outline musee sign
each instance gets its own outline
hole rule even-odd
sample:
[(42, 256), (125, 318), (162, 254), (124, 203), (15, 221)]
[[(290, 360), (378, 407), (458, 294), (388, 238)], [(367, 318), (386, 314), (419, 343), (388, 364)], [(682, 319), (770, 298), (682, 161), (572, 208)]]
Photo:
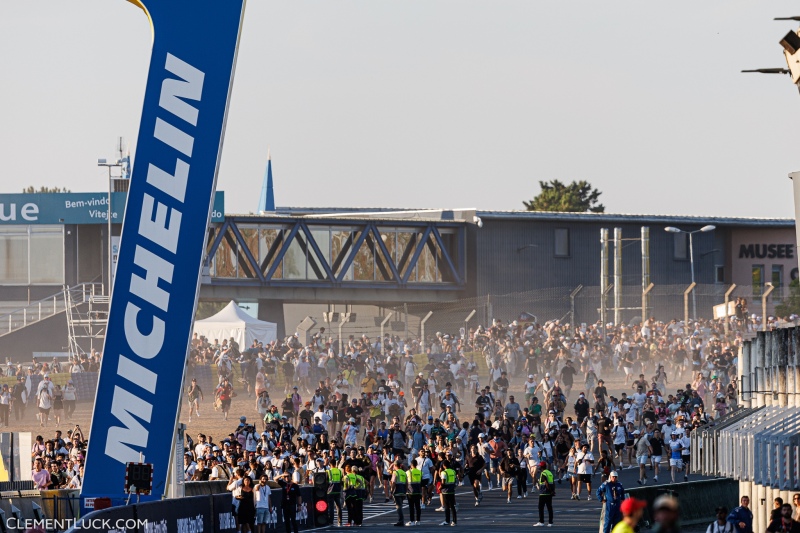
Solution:
[(741, 244), (739, 250), (739, 259), (751, 259), (755, 258), (762, 259), (791, 259), (795, 258), (795, 244)]

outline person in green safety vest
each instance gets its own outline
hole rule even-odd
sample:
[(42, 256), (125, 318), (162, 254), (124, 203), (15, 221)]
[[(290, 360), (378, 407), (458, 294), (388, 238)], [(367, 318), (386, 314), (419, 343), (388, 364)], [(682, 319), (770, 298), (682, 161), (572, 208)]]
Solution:
[(546, 462), (542, 461), (539, 465), (540, 469), (539, 482), (540, 491), (538, 507), (539, 515), (539, 522), (533, 525), (536, 527), (544, 526), (544, 508), (547, 507), (548, 511), (549, 525), (553, 525), (553, 512), (552, 501), (555, 494), (555, 487), (553, 474), (547, 468)]
[[(456, 473), (449, 461), (444, 460), (444, 469), (440, 472), (441, 483), (441, 489), (445, 510), (445, 521), (439, 525), (447, 525), (456, 526), (457, 522), (455, 494), (455, 490), (457, 479)], [(451, 512), (452, 514), (452, 522), (451, 519)]]
[(420, 459), (413, 459), (411, 463), (411, 468), (407, 471), (408, 487), (407, 497), (410, 516), (410, 520), (405, 526), (419, 525), (421, 520), (422, 472), (417, 468), (419, 464)]
[(329, 522), (333, 524), (334, 514), (334, 505), (338, 513), (338, 526), (342, 527), (342, 504), (341, 497), (344, 474), (342, 470), (331, 464), (330, 458), (328, 458), (325, 465), (329, 467), (327, 471), (328, 489), (328, 512)]
[(345, 505), (347, 509), (348, 525), (351, 526), (356, 523), (356, 515), (357, 513), (356, 506), (358, 482), (358, 476), (353, 471), (352, 465), (346, 463), (343, 486), (345, 498)]
[(366, 483), (365, 479), (361, 474), (363, 468), (355, 467), (354, 471), (356, 474), (357, 481), (356, 498), (354, 503), (356, 512), (355, 521), (356, 526), (362, 526), (363, 518), (363, 504), (364, 500), (367, 496)]
[(403, 502), (406, 496), (408, 485), (407, 475), (403, 468), (403, 461), (400, 459), (396, 459), (393, 465), (393, 470), (390, 482), (391, 489), (398, 515), (398, 522), (393, 525), (400, 527), (405, 526), (403, 511)]

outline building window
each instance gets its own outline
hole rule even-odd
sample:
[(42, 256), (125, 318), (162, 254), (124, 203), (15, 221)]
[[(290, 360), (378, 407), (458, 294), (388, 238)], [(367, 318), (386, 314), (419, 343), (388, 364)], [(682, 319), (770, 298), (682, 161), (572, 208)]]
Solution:
[(761, 296), (763, 290), (764, 280), (764, 265), (753, 265), (752, 270), (752, 288), (754, 296)]
[(772, 277), (771, 281), (773, 286), (777, 289), (783, 285), (782, 280), (783, 282), (783, 265), (772, 265)]
[(13, 285), (62, 285), (64, 281), (64, 246), (63, 225), (39, 225), (35, 226), (9, 225), (0, 227), (0, 284)]
[(554, 233), (554, 257), (569, 257), (570, 255), (569, 228), (557, 228)]
[(673, 233), (674, 257), (675, 260), (686, 260), (689, 258), (688, 247), (688, 235), (682, 232), (680, 233)]
[(723, 283), (725, 282), (724, 275), (724, 266), (717, 265), (716, 267), (715, 265), (715, 283)]

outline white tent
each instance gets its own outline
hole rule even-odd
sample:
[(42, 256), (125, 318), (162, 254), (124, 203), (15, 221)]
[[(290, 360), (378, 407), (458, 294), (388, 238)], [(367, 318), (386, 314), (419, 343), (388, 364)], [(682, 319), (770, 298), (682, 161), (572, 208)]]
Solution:
[(263, 321), (252, 317), (243, 311), (235, 302), (231, 301), (226, 307), (216, 314), (208, 318), (194, 322), (194, 332), (207, 338), (211, 341), (215, 339), (220, 340), (234, 338), (239, 345), (240, 350), (244, 350), (250, 347), (255, 339), (266, 344), (277, 339), (277, 324)]

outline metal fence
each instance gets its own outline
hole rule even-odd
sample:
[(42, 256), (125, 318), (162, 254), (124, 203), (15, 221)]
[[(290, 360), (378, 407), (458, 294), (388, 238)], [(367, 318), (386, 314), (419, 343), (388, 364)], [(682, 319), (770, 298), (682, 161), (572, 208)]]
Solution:
[[(518, 318), (524, 313), (535, 316), (539, 322), (556, 319), (576, 325), (594, 323), (601, 319), (601, 292), (599, 286), (580, 286), (574, 287), (559, 287), (464, 299), (448, 303), (416, 304), (389, 308), (393, 313), (392, 321), (399, 317), (408, 323), (409, 337), (418, 338), (422, 335), (421, 321), (431, 312), (425, 324), (427, 334), (439, 331), (457, 335), (462, 328), (491, 324), (492, 319), (500, 319), (507, 323)], [(725, 303), (725, 295), (731, 285), (696, 285), (691, 291), (689, 285), (653, 285), (644, 298), (642, 288), (637, 286), (625, 286), (619, 292), (617, 310), (614, 304), (615, 300), (613, 288), (606, 295), (606, 323), (628, 323), (640, 321), (643, 314), (663, 321), (691, 319), (695, 318), (714, 318), (713, 307)], [(733, 303), (738, 296), (746, 299), (748, 315), (762, 316), (761, 287), (735, 286), (727, 298)], [(773, 290), (767, 298), (767, 315), (774, 313), (775, 305), (788, 296), (788, 288), (781, 287)], [(646, 309), (642, 311), (643, 302)]]

